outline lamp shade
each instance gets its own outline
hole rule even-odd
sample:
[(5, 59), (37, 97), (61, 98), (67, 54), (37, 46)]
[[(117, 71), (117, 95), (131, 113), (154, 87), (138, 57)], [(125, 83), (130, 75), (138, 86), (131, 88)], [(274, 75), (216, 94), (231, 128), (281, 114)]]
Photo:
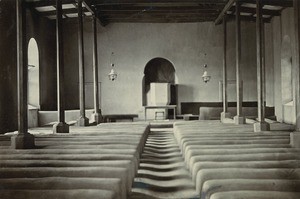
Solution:
[(109, 74), (108, 73), (109, 80), (113, 81), (117, 78), (117, 74), (113, 68), (114, 66), (114, 64), (111, 64), (112, 69), (111, 70)]
[(211, 79), (211, 76), (208, 75), (207, 71), (204, 71), (203, 75), (202, 76), (203, 81), (206, 83)]

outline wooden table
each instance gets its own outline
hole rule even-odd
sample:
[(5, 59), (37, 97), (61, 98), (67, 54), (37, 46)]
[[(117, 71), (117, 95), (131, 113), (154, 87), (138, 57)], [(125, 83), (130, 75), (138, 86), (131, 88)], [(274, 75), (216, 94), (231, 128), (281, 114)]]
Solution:
[(147, 119), (147, 109), (173, 109), (174, 115), (174, 121), (176, 118), (176, 107), (178, 106), (174, 105), (153, 105), (151, 106), (144, 106), (145, 110), (145, 122)]

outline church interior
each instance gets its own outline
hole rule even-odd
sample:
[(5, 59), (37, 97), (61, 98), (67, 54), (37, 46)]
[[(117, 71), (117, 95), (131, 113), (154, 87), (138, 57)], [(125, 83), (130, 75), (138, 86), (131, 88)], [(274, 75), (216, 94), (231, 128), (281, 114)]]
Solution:
[(0, 0), (0, 198), (7, 199), (209, 199), (300, 199), (300, 0)]

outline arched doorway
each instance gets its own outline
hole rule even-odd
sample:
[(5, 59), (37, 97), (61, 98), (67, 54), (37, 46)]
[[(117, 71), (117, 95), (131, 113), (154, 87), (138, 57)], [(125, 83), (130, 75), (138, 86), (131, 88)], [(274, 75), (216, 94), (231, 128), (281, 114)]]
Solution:
[(176, 81), (176, 78), (175, 69), (172, 63), (168, 60), (164, 58), (158, 58), (160, 57), (152, 59), (146, 64), (144, 71), (143, 86), (143, 106), (150, 105), (151, 103), (150, 88), (150, 84), (153, 83), (168, 83), (171, 85), (170, 88), (170, 104), (172, 105), (176, 105), (177, 103), (177, 90), (175, 85)]
[(28, 48), (28, 104), (33, 107), (38, 108), (40, 107), (40, 97), (39, 78), (39, 52), (37, 43), (35, 39), (33, 38), (32, 37), (29, 41)]

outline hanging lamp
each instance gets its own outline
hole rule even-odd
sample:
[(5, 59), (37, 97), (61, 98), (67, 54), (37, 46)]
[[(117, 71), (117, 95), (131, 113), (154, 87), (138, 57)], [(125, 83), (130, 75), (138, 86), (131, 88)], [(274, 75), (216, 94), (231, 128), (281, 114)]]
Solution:
[[(117, 74), (115, 70), (114, 71), (114, 66), (115, 66), (113, 62), (111, 62), (111, 70), (109, 74), (108, 73), (109, 80), (113, 81), (116, 80), (117, 76)], [(111, 61), (114, 55), (113, 51), (111, 55)]]

